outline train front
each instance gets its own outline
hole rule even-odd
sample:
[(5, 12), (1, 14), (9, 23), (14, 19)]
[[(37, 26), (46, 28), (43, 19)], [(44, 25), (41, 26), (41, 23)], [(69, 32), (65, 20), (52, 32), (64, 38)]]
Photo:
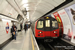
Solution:
[(59, 30), (58, 23), (56, 19), (52, 17), (45, 17), (43, 18), (42, 18), (37, 21), (36, 20), (35, 29), (35, 37), (41, 39), (49, 38), (53, 38), (54, 39), (59, 37)]

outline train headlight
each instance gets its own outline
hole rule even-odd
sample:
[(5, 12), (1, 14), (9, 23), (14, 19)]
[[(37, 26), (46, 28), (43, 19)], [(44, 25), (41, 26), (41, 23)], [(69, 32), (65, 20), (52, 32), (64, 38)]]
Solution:
[(41, 31), (38, 33), (43, 33)]
[(57, 33), (57, 31), (54, 31), (54, 33)]

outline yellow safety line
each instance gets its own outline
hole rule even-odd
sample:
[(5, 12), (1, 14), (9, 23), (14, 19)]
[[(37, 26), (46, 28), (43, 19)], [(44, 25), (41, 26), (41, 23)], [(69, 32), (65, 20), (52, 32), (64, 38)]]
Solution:
[(33, 50), (34, 50), (34, 45), (32, 35), (31, 33), (31, 37), (32, 45)]

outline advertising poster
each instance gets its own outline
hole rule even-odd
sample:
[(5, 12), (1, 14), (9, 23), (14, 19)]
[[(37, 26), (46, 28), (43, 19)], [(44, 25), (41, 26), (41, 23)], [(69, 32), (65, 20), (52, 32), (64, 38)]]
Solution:
[(68, 15), (71, 22), (73, 34), (72, 37), (71, 42), (75, 43), (75, 38), (74, 40), (75, 34), (75, 4), (74, 4), (66, 8), (65, 9), (65, 10)]
[(6, 32), (8, 35), (9, 29), (9, 23), (7, 21), (6, 26)]
[(58, 12), (54, 12), (56, 13), (53, 13), (54, 17), (56, 18), (59, 23), (59, 27), (63, 27), (62, 21), (60, 16), (59, 16)]
[(58, 11), (59, 14), (62, 20), (63, 24), (63, 38), (69, 41), (71, 41), (71, 35), (72, 37), (71, 31), (72, 33), (71, 23), (69, 17), (63, 8), (62, 10)]
[(58, 13), (59, 12), (57, 12), (53, 13), (54, 16), (58, 22), (59, 27), (62, 32), (61, 35), (63, 35), (63, 24), (61, 18)]

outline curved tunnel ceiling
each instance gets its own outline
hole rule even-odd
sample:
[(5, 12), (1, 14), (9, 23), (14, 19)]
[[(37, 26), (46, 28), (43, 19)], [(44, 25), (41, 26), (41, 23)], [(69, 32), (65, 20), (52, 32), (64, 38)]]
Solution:
[[(18, 5), (20, 10), (22, 10), (26, 8), (27, 12), (29, 12), (29, 17), (31, 21), (35, 21), (36, 20), (40, 17), (45, 14), (59, 5), (66, 1), (67, 0), (57, 0), (59, 1), (55, 0), (14, 0)], [(11, 0), (7, 0), (10, 1), (11, 3)], [(17, 6), (15, 5), (14, 5), (15, 7)], [(13, 3), (12, 2), (12, 4), (13, 4)], [(17, 7), (17, 9), (18, 9), (18, 8)]]
[(36, 7), (34, 12), (35, 13), (31, 15), (33, 16), (30, 16), (31, 21), (34, 21), (40, 17), (45, 14), (59, 5), (64, 2), (66, 1), (64, 0), (57, 0), (59, 1), (55, 0), (40, 0), (40, 2)]

